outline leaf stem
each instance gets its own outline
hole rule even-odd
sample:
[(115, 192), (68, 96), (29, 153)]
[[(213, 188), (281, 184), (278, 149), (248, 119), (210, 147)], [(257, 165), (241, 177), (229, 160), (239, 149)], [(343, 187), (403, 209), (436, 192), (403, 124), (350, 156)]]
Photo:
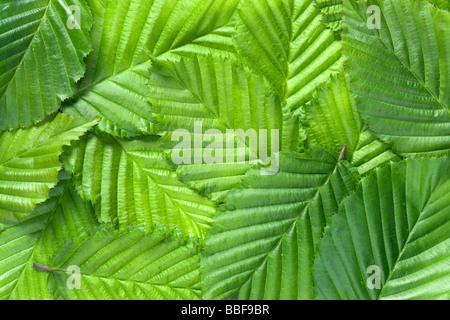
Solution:
[(341, 162), (345, 155), (347, 149), (347, 145), (345, 144), (343, 147), (343, 148), (339, 156), (338, 162)]
[(67, 271), (65, 270), (49, 268), (50, 267), (40, 265), (33, 263), (33, 268), (45, 271), (54, 272), (62, 272), (67, 273)]

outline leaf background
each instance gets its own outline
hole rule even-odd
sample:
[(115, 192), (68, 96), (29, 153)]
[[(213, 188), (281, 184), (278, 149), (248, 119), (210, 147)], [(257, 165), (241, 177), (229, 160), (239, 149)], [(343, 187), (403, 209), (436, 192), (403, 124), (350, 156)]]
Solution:
[[(0, 11), (0, 299), (449, 299), (449, 141), (450, 17), (448, 1), (434, 0), (127, 0), (22, 0), (1, 2)], [(206, 129), (280, 129), (280, 172), (273, 176), (260, 175), (262, 164), (174, 164), (171, 160), (173, 130), (192, 129), (200, 119)], [(82, 290), (68, 291), (64, 269), (73, 264), (81, 266)], [(366, 268), (371, 265), (380, 266), (382, 289), (368, 290)], [(68, 6), (77, 4), (81, 10), (81, 29), (67, 29)], [(381, 29), (368, 29), (366, 23), (370, 4), (381, 7)], [(245, 142), (241, 151), (248, 156), (251, 150)]]

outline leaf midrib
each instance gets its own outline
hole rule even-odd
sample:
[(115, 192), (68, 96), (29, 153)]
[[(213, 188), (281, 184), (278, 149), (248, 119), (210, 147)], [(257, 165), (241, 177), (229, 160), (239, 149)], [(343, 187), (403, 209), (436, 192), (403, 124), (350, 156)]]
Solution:
[[(170, 284), (160, 284), (152, 283), (136, 280), (126, 279), (122, 279), (114, 277), (98, 275), (94, 274), (83, 273), (79, 274), (82, 276), (95, 278), (105, 280), (111, 280), (121, 282), (125, 282), (125, 283), (129, 282), (137, 284), (141, 284), (151, 286), (167, 288), (178, 290), (200, 291), (198, 290), (187, 287), (182, 287), (170, 286)], [(55, 272), (59, 272), (57, 271), (52, 271)]]

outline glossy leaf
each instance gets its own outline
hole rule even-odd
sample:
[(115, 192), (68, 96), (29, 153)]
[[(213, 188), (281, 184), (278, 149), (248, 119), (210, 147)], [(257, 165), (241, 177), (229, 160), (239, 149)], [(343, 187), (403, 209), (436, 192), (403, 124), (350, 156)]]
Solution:
[(239, 0), (121, 0), (102, 1), (98, 0), (89, 0), (94, 16), (94, 27), (91, 33), (94, 51), (90, 55), (87, 62), (87, 74), (78, 87), (76, 93), (63, 111), (73, 115), (83, 115), (100, 116), (104, 119), (100, 123), (100, 129), (117, 136), (128, 137), (154, 133), (152, 111), (147, 99), (147, 81), (152, 58), (157, 57), (164, 59), (179, 59), (180, 55), (191, 56), (195, 53), (203, 53), (213, 51), (224, 52), (225, 57), (231, 49), (228, 24)]
[(61, 249), (54, 262), (54, 268), (61, 270), (66, 270), (71, 266), (78, 266), (81, 271), (79, 289), (70, 290), (67, 285), (71, 274), (57, 271), (51, 272), (49, 285), (56, 298), (89, 300), (93, 299), (106, 300), (176, 300), (181, 299), (198, 300), (200, 296), (199, 287), (199, 271), (200, 247), (197, 241), (185, 238), (175, 232), (169, 232), (163, 228), (157, 228), (148, 233), (139, 228), (121, 232), (112, 230), (108, 227), (103, 227), (96, 232), (66, 243)]
[(110, 222), (117, 223), (120, 228), (138, 224), (150, 229), (156, 224), (162, 224), (183, 230), (187, 235), (203, 238), (210, 227), (212, 213), (215, 211), (215, 204), (195, 192), (179, 181), (177, 175), (167, 161), (164, 149), (161, 148), (159, 138), (152, 136), (131, 140), (121, 140), (110, 135), (99, 136), (91, 134), (80, 142), (65, 155), (66, 168), (75, 174), (78, 179), (77, 187), (83, 198), (93, 201), (96, 205), (99, 222)]
[[(450, 149), (450, 67), (448, 63), (450, 56), (450, 49), (447, 45), (450, 41), (450, 13), (431, 7), (426, 1), (404, 0), (400, 1), (385, 0), (381, 1), (370, 1), (359, 5), (350, 1), (345, 2), (345, 18), (343, 39), (352, 92), (356, 97), (359, 111), (377, 137), (391, 145), (396, 153), (404, 155), (429, 153), (444, 154)], [(366, 13), (369, 5), (378, 5), (381, 13), (381, 22), (380, 29), (369, 29), (366, 24), (371, 13)]]
[(224, 209), (213, 216), (213, 228), (205, 241), (206, 247), (202, 261), (202, 287), (205, 299), (310, 299), (314, 298), (312, 279), (312, 266), (315, 247), (320, 240), (327, 221), (337, 210), (339, 202), (357, 188), (358, 173), (345, 162), (339, 162), (330, 154), (322, 150), (314, 152), (308, 159), (282, 154), (280, 161), (280, 172), (273, 176), (261, 176), (259, 170), (249, 171), (244, 182), (247, 187), (236, 190), (229, 194)]
[[(271, 130), (277, 130), (279, 150), (283, 150), (288, 141), (282, 139), (284, 130), (284, 124), (281, 104), (275, 95), (268, 93), (265, 89), (267, 85), (263, 78), (254, 75), (245, 68), (229, 59), (217, 58), (211, 55), (204, 57), (195, 57), (191, 59), (183, 59), (177, 63), (155, 63), (152, 69), (149, 85), (150, 91), (150, 100), (154, 108), (154, 114), (158, 124), (158, 132), (166, 140), (172, 140), (173, 132), (180, 129), (189, 131), (191, 137), (192, 157), (191, 163), (196, 165), (180, 166), (178, 171), (189, 185), (204, 192), (216, 199), (222, 199), (222, 194), (234, 186), (239, 185), (245, 173), (252, 165), (228, 163), (227, 154), (230, 149), (235, 159), (238, 148), (245, 153), (248, 162), (250, 155), (259, 160), (258, 148), (250, 148), (248, 139), (236, 138), (238, 142), (229, 148), (227, 142), (227, 130), (236, 131), (240, 129), (246, 132), (250, 129), (255, 131), (258, 141), (262, 139), (259, 130), (266, 130), (269, 151), (271, 144)], [(197, 131), (205, 134), (212, 129), (222, 134), (223, 159), (222, 164), (206, 164), (203, 157), (206, 148), (211, 142), (201, 142), (201, 146), (194, 145), (194, 141), (198, 135)], [(200, 122), (201, 128), (195, 128)], [(170, 144), (175, 147), (175, 142)]]
[(302, 106), (311, 99), (314, 90), (327, 81), (330, 75), (338, 69), (342, 62), (341, 51), (341, 44), (335, 38), (331, 30), (327, 29), (322, 22), (322, 17), (313, 0), (245, 0), (238, 10), (242, 21), (237, 27), (236, 41), (238, 50), (242, 59), (253, 69), (264, 75), (270, 82), (274, 90), (286, 104), (289, 111), (299, 113)]
[(77, 140), (97, 122), (97, 120), (80, 118), (76, 119), (66, 115), (58, 114), (50, 117), (37, 126), (27, 130), (22, 129), (10, 132), (4, 132), (0, 134), (0, 222), (6, 224), (12, 224), (31, 213), (37, 204), (44, 202), (47, 198), (50, 189), (56, 185), (58, 172), (63, 167), (59, 160), (63, 146), (70, 145), (72, 141)]
[(305, 124), (308, 137), (306, 142), (310, 145), (320, 145), (336, 153), (340, 151), (343, 145), (346, 145), (345, 159), (358, 168), (359, 174), (365, 174), (377, 167), (383, 166), (391, 161), (400, 160), (400, 158), (393, 153), (388, 145), (376, 139), (371, 132), (362, 121), (357, 111), (357, 106), (355, 101), (351, 95), (346, 77), (341, 74), (332, 78), (329, 83), (318, 91), (310, 105), (306, 107)]
[(75, 83), (85, 74), (85, 65), (83, 59), (91, 50), (89, 31), (92, 25), (92, 18), (89, 8), (83, 0), (68, 0), (64, 1), (50, 0), (7, 0), (0, 3), (0, 130), (31, 126), (59, 108), (60, 102), (72, 95)]
[(71, 177), (65, 172), (61, 172), (58, 185), (52, 189), (48, 200), (36, 208), (32, 214), (19, 223), (9, 228), (0, 231), (0, 274), (0, 299), (22, 300), (39, 299), (54, 299), (47, 289), (48, 274), (33, 268), (33, 263), (41, 265), (48, 265), (53, 254), (67, 237), (74, 236), (88, 231), (97, 224), (95, 219), (94, 210), (91, 204), (82, 201), (73, 187)]
[(450, 169), (448, 157), (437, 159), (424, 159), (408, 160), (400, 164), (394, 163), (383, 169), (377, 169), (375, 173), (363, 179), (356, 193), (343, 201), (338, 213), (332, 220), (319, 247), (314, 268), (314, 275), (317, 297), (323, 299), (450, 299), (450, 257), (448, 250), (450, 243)]

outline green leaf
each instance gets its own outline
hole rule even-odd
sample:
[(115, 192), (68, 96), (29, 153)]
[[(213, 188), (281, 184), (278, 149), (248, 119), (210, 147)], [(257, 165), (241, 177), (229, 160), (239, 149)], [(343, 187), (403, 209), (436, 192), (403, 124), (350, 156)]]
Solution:
[[(267, 130), (268, 145), (269, 151), (271, 144), (271, 129), (278, 130), (279, 137), (283, 137), (285, 125), (280, 102), (276, 95), (267, 92), (266, 88), (267, 84), (263, 78), (256, 76), (240, 65), (229, 59), (218, 58), (211, 55), (207, 56), (197, 56), (191, 59), (184, 58), (176, 63), (171, 62), (167, 63), (155, 62), (152, 69), (149, 83), (150, 93), (149, 97), (154, 109), (154, 114), (158, 124), (158, 132), (166, 140), (170, 140), (174, 131), (183, 128), (191, 133), (192, 153), (194, 165), (180, 166), (178, 172), (189, 185), (209, 195), (216, 200), (221, 200), (225, 192), (241, 182), (244, 174), (252, 166), (248, 164), (233, 164), (227, 163), (226, 155), (230, 148), (226, 145), (227, 135), (227, 130), (255, 130), (259, 141), (261, 137), (259, 130)], [(196, 122), (201, 122), (202, 128), (202, 133), (212, 129), (219, 130), (222, 135), (224, 164), (205, 165), (201, 159), (194, 158), (198, 150), (203, 157), (204, 149), (211, 143), (202, 143), (203, 151), (194, 145)], [(258, 150), (249, 148), (249, 141), (237, 138), (238, 142), (242, 143), (243, 147), (232, 146), (233, 155), (241, 147), (245, 153), (255, 156), (259, 160)], [(278, 142), (281, 151), (291, 141), (282, 139)]]
[(247, 171), (253, 167), (249, 164), (203, 164), (197, 165), (193, 164), (189, 165), (182, 165), (178, 166), (176, 171), (179, 176), (181, 181), (198, 191), (203, 195), (208, 197), (213, 201), (217, 203), (222, 203), (231, 189), (240, 187), (245, 177)]
[[(92, 25), (92, 17), (85, 2), (78, 0), (59, 1), (55, 0), (16, 0), (1, 2), (0, 10), (0, 130), (29, 126), (44, 118), (49, 114), (57, 110), (61, 101), (67, 98), (73, 93), (74, 85), (83, 75), (85, 70), (83, 59), (91, 50), (89, 31)], [(71, 21), (71, 6), (76, 6), (80, 11), (80, 23), (79, 28), (70, 29)]]
[(339, 35), (342, 31), (342, 28), (343, 0), (316, 0), (316, 5), (318, 9), (320, 9), (323, 16), (323, 19), (326, 26), (334, 31)]
[(158, 228), (148, 233), (139, 228), (120, 232), (112, 230), (108, 227), (104, 227), (96, 232), (76, 240), (67, 242), (62, 248), (57, 257), (54, 266), (59, 270), (66, 270), (70, 266), (77, 266), (81, 269), (80, 284), (80, 289), (70, 290), (67, 285), (69, 274), (58, 271), (51, 272), (50, 287), (54, 292), (57, 298), (90, 300), (94, 299), (105, 300), (123, 300), (127, 299), (140, 300), (196, 300), (200, 298), (199, 282), (200, 278), (199, 266), (200, 254), (200, 247), (197, 241), (185, 238), (176, 232), (169, 232), (164, 228)]
[(439, 8), (449, 11), (450, 11), (450, 2), (447, 0), (428, 0), (428, 2), (434, 5)]
[(37, 299), (53, 299), (47, 288), (48, 274), (33, 268), (33, 263), (47, 265), (54, 252), (67, 237), (74, 236), (80, 233), (89, 231), (96, 224), (94, 212), (92, 205), (81, 200), (72, 186), (72, 181), (66, 172), (60, 172), (60, 181), (56, 187), (51, 190), (49, 199), (34, 210), (32, 214), (24, 219), (18, 224), (7, 229), (0, 231), (0, 275), (0, 299), (24, 300)]
[(298, 113), (303, 104), (310, 100), (315, 89), (327, 81), (331, 73), (337, 70), (342, 63), (341, 50), (341, 44), (335, 40), (333, 33), (322, 24), (320, 11), (316, 8), (313, 0), (244, 0), (239, 9), (240, 16), (242, 21), (237, 27), (236, 41), (237, 47), (242, 59), (254, 70), (262, 74), (268, 79), (276, 93), (280, 96), (281, 101), (286, 102), (288, 110)]
[[(396, 153), (404, 155), (430, 153), (445, 154), (450, 147), (450, 66), (448, 62), (450, 58), (450, 17), (450, 13), (434, 8), (424, 1), (398, 0), (371, 1), (359, 5), (346, 0), (343, 41), (345, 46), (344, 55), (346, 59), (351, 82), (351, 89), (357, 100), (358, 109), (376, 136), (391, 145)], [(367, 19), (372, 14), (366, 14), (368, 5), (379, 5), (381, 12), (381, 28), (370, 30), (367, 26)]]
[(307, 158), (299, 158), (294, 155), (280, 154), (280, 173), (272, 176), (261, 176), (259, 170), (248, 171), (245, 181), (246, 187), (229, 193), (224, 209), (213, 216), (213, 227), (205, 241), (206, 247), (202, 261), (202, 287), (205, 299), (313, 299), (312, 268), (314, 250), (320, 239), (327, 221), (338, 208), (338, 203), (346, 196), (355, 189), (358, 181), (358, 173), (345, 162), (339, 162), (327, 152), (321, 150), (315, 152)]
[(121, 137), (131, 137), (154, 132), (151, 106), (147, 102), (147, 80), (152, 57), (176, 59), (181, 55), (192, 55), (201, 52), (219, 52), (231, 50), (227, 34), (229, 28), (224, 30), (232, 15), (239, 0), (111, 0), (107, 1), (89, 0), (94, 16), (94, 26), (92, 33), (94, 52), (88, 57), (86, 78), (81, 82), (75, 95), (63, 111), (73, 115), (83, 115), (100, 116), (104, 119), (99, 123), (102, 130)]
[[(424, 159), (408, 160), (400, 164), (394, 163), (383, 169), (378, 169), (371, 175), (363, 179), (356, 193), (344, 200), (340, 207), (339, 212), (332, 220), (319, 247), (314, 268), (314, 275), (317, 297), (323, 299), (450, 299), (450, 257), (448, 249), (450, 244), (450, 163), (448, 157), (439, 159)], [(368, 285), (376, 285), (376, 280), (370, 278), (373, 273), (372, 266), (379, 269), (380, 285), (378, 289)]]
[(100, 222), (110, 222), (117, 223), (120, 228), (136, 224), (143, 225), (148, 229), (157, 224), (162, 224), (183, 230), (187, 235), (204, 238), (206, 232), (210, 227), (212, 213), (215, 211), (215, 204), (198, 194), (179, 181), (176, 174), (166, 159), (165, 150), (161, 148), (159, 137), (151, 136), (129, 140), (122, 140), (109, 135), (98, 136), (91, 134), (77, 144), (65, 154), (65, 163), (68, 171), (73, 172), (78, 179), (77, 188), (84, 199), (92, 200), (97, 206), (97, 214)]
[(0, 222), (4, 224), (12, 224), (30, 214), (37, 204), (44, 202), (47, 198), (50, 189), (56, 185), (58, 172), (62, 166), (59, 160), (63, 146), (70, 145), (71, 141), (76, 140), (98, 122), (91, 119), (76, 119), (66, 115), (58, 114), (50, 117), (37, 126), (27, 130), (18, 130), (11, 132), (4, 132), (0, 134)]
[(149, 97), (154, 109), (154, 114), (158, 124), (158, 133), (168, 135), (177, 129), (184, 128), (194, 133), (194, 121), (202, 121), (204, 130), (217, 129), (225, 133), (226, 129), (265, 129), (282, 128), (282, 112), (280, 103), (276, 96), (266, 92), (266, 83), (263, 78), (254, 75), (237, 63), (229, 59), (218, 58), (211, 55), (206, 56), (196, 56), (190, 59), (184, 58), (177, 62), (155, 62), (152, 67), (149, 83), (150, 93)]
[(307, 143), (310, 145), (320, 145), (337, 154), (341, 150), (343, 145), (346, 145), (346, 149), (345, 158), (353, 165), (357, 167), (360, 174), (366, 174), (375, 168), (400, 158), (391, 151), (389, 146), (378, 140), (372, 134), (362, 122), (358, 113), (355, 101), (352, 97), (350, 93), (347, 79), (342, 73), (337, 76), (333, 76), (327, 85), (323, 86), (317, 91), (311, 104), (306, 107), (305, 125), (308, 136)]

